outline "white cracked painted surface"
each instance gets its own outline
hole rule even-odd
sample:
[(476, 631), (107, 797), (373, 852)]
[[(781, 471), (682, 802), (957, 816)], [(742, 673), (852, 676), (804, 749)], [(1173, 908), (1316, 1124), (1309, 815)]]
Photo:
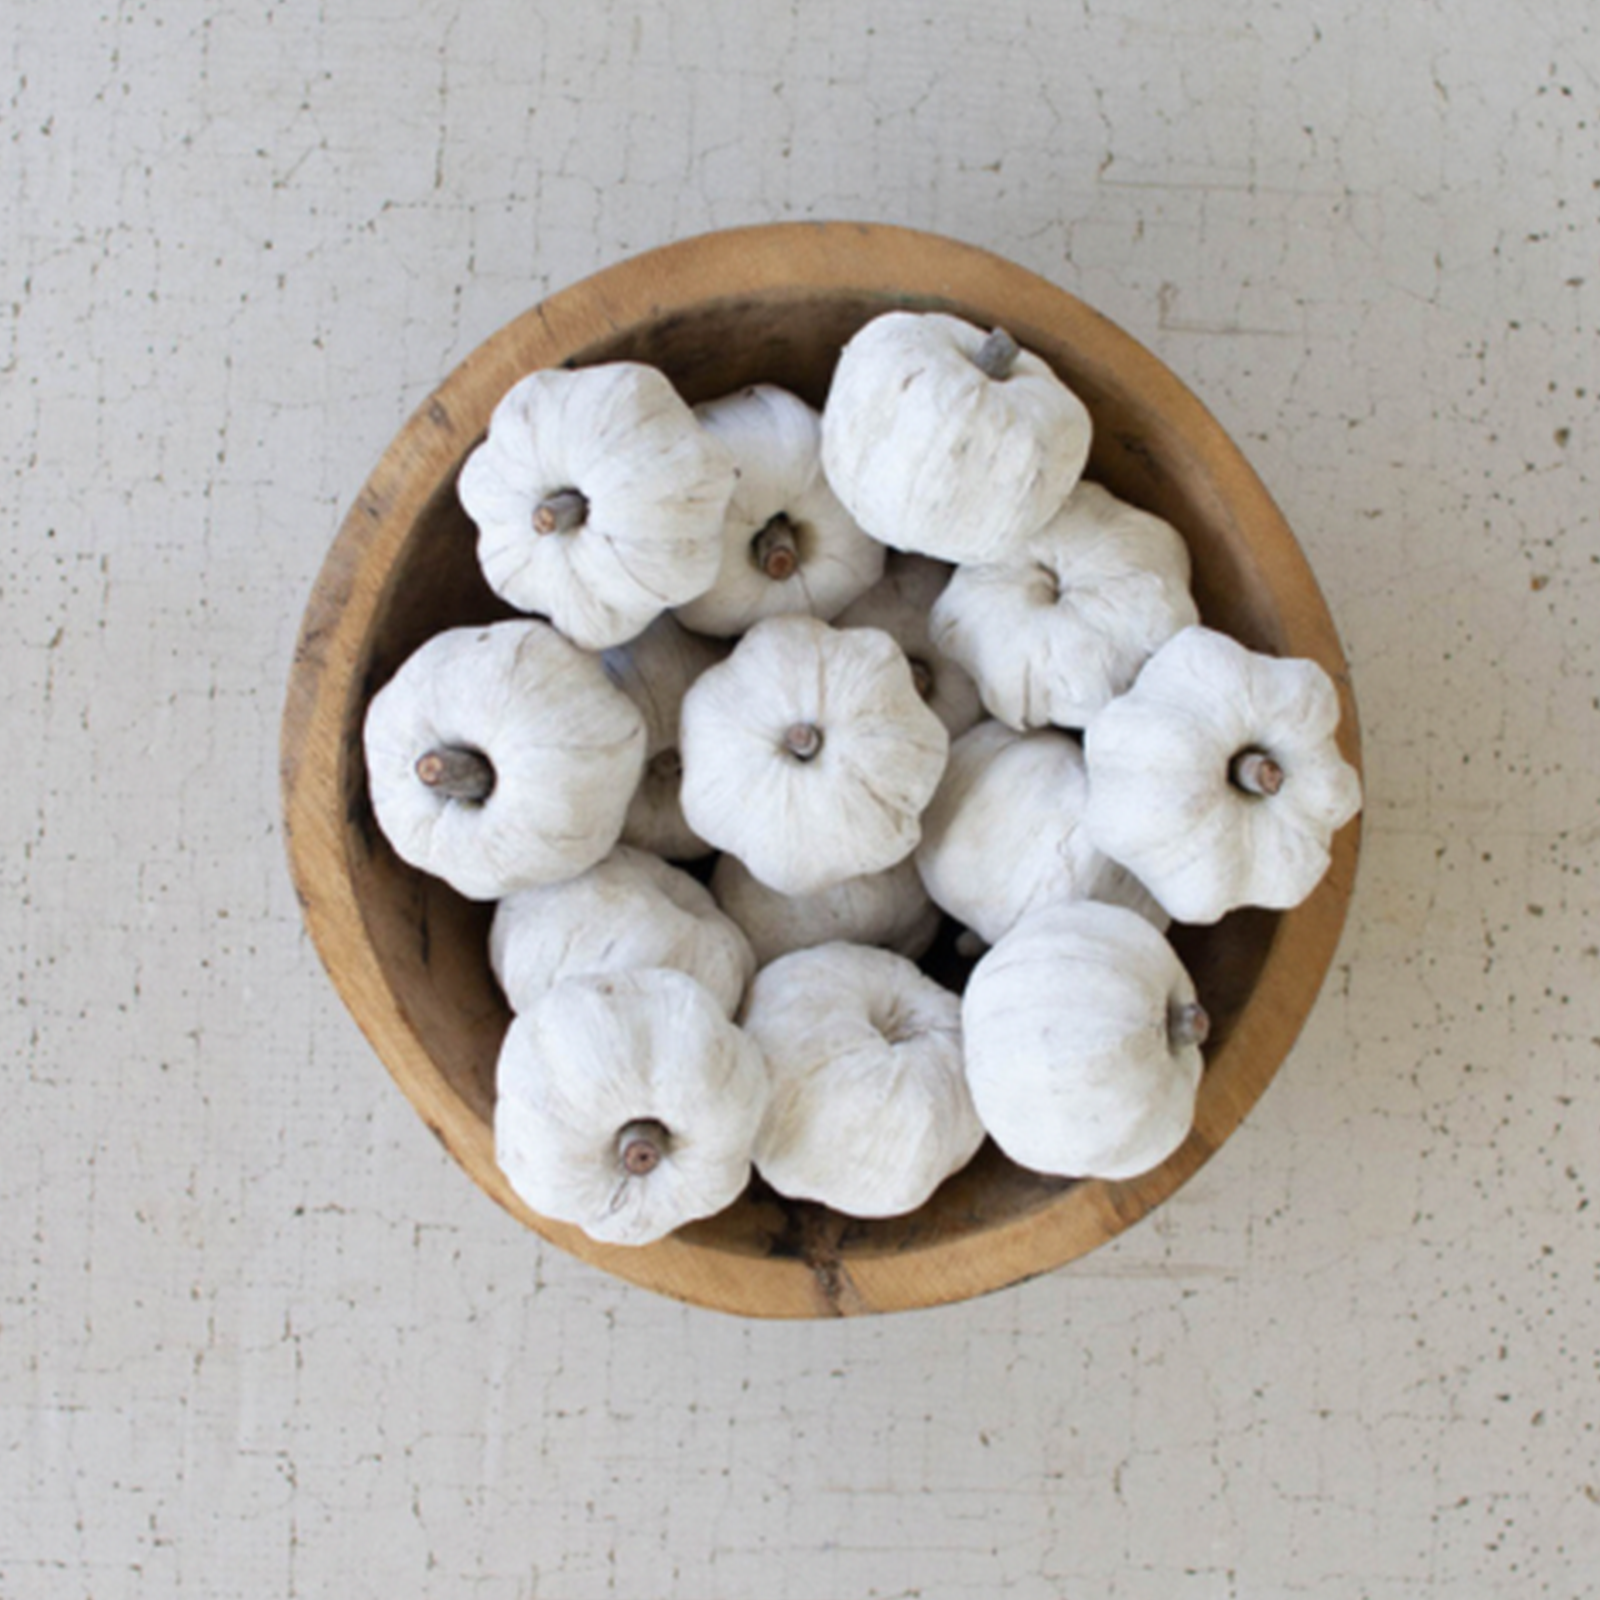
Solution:
[[(1317, 1600), (1592, 1596), (1600, 1579), (1599, 1182), (1600, 552), (1600, 41), (1590, 7), (1280, 5), (764, 4), (340, 6), (120, 0), (113, 6), (9, 7), (0, 288), (0, 410), (9, 479), (0, 631), (11, 776), (0, 798), (6, 1100), (0, 1174), (9, 1238), (0, 1277), (0, 1595), (11, 1600), (432, 1595), (517, 1600), (629, 1595)], [(835, 215), (906, 222), (987, 244), (1083, 295), (1158, 350), (1243, 442), (1309, 551), (1343, 631), (1364, 716), (1370, 801), (1359, 897), (1332, 981), (1287, 1069), (1226, 1151), (1155, 1217), (1072, 1269), (959, 1308), (859, 1324), (763, 1327), (682, 1308), (610, 1280), (524, 1235), (463, 1179), (390, 1085), (317, 967), (281, 863), (274, 760), (282, 688), (300, 608), (343, 508), (402, 419), (456, 359), (537, 297), (629, 252), (713, 225)]]

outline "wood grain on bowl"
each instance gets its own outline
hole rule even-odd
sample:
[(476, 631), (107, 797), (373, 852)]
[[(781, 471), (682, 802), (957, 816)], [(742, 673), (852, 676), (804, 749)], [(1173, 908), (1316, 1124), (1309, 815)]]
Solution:
[[(390, 1073), (452, 1155), (491, 1197), (558, 1246), (630, 1281), (683, 1300), (749, 1316), (808, 1317), (906, 1309), (968, 1298), (1058, 1267), (1104, 1244), (1168, 1197), (1230, 1136), (1281, 1065), (1316, 999), (1344, 921), (1358, 852), (1358, 821), (1336, 836), (1331, 872), (1307, 901), (1289, 913), (1236, 912), (1214, 927), (1175, 930), (1174, 941), (1214, 1022), (1193, 1134), (1164, 1165), (1136, 1180), (1071, 1182), (1021, 1171), (988, 1146), (914, 1214), (866, 1223), (780, 1198), (758, 1182), (729, 1210), (647, 1248), (610, 1247), (528, 1212), (493, 1162), (494, 1063), (509, 1015), (487, 965), (488, 911), (400, 863), (376, 829), (367, 799), (360, 733), (367, 702), (412, 650), (441, 628), (508, 616), (478, 574), (472, 526), (455, 500), (455, 477), (503, 392), (532, 369), (630, 359), (659, 365), (692, 403), (759, 381), (780, 384), (820, 407), (839, 348), (866, 320), (890, 308), (939, 309), (1009, 332), (1049, 361), (1087, 403), (1097, 427), (1088, 475), (1177, 526), (1189, 542), (1202, 619), (1256, 649), (1311, 658), (1332, 674), (1342, 696), (1341, 749), (1359, 767), (1359, 733), (1346, 663), (1328, 610), (1296, 541), (1249, 464), (1200, 402), (1147, 349), (1070, 294), (993, 254), (946, 239), (891, 227), (842, 223), (763, 226), (702, 236), (628, 260), (547, 299), (494, 335), (443, 382), (381, 457), (334, 541), (305, 613), (282, 726), (281, 766), (289, 861), (308, 925), (332, 979)], [(957, 987), (965, 967), (945, 938), (924, 965)]]

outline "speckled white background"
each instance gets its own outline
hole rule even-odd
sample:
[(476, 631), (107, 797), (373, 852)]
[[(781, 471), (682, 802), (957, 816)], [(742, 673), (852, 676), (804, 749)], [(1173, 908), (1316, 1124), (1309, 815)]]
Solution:
[[(1600, 1594), (1600, 1237), (1590, 1199), (1600, 1171), (1600, 801), (1600, 361), (1600, 41), (1590, 4), (971, 3), (323, 4), (181, 0), (8, 4), (0, 361), (8, 536), (0, 625), (9, 777), (2, 789), (5, 1115), (0, 1121), (0, 1596), (7, 1600), (413, 1596), (573, 1600), (604, 1596), (1415, 1600)], [(336, 1000), (300, 927), (276, 820), (276, 727), (298, 613), (343, 510), (399, 423), (460, 356), (539, 296), (641, 247), (733, 222), (840, 216), (908, 222), (993, 247), (1093, 301), (1169, 361), (1244, 444), (1311, 554), (1347, 644), (1364, 719), (1370, 799), (1359, 895), (1334, 974), (1299, 1048), (1238, 1137), (1157, 1216), (1073, 1268), (960, 1308), (843, 1325), (749, 1325), (652, 1298), (549, 1250), (478, 1195), (403, 1103)]]

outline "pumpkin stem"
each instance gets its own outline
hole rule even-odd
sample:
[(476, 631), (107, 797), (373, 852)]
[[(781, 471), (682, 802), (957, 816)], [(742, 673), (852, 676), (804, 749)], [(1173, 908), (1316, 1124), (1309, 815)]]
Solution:
[(796, 723), (786, 730), (783, 743), (788, 752), (800, 761), (811, 761), (824, 745), (822, 731), (812, 723)]
[(990, 332), (973, 358), (975, 364), (991, 379), (1002, 381), (1009, 377), (1021, 349), (1005, 329), (997, 328)]
[(588, 515), (589, 501), (582, 492), (574, 488), (564, 488), (539, 501), (534, 511), (532, 521), (534, 531), (542, 535), (570, 532), (583, 524)]
[(752, 560), (770, 578), (779, 582), (786, 581), (799, 570), (800, 558), (794, 525), (785, 513), (780, 512), (770, 519), (751, 541)]
[(1247, 749), (1237, 754), (1230, 764), (1229, 777), (1235, 786), (1253, 795), (1267, 797), (1277, 794), (1281, 789), (1285, 780), (1284, 768), (1266, 752), (1254, 749)]
[(417, 759), (414, 770), (423, 784), (447, 798), (476, 802), (485, 801), (495, 789), (496, 777), (494, 766), (481, 752), (461, 746), (444, 746), (430, 749)]
[(1210, 1034), (1210, 1017), (1197, 1001), (1168, 1007), (1168, 1038), (1173, 1049), (1203, 1045)]
[(617, 1135), (617, 1151), (619, 1163), (627, 1174), (634, 1176), (645, 1176), (657, 1167), (666, 1154), (670, 1138), (669, 1130), (657, 1119), (640, 1119), (624, 1125)]
[(884, 1011), (872, 1017), (873, 1023), (882, 1038), (892, 1046), (917, 1038), (920, 1030), (910, 1019), (902, 1015), (897, 1006), (890, 1004)]
[(930, 699), (934, 686), (934, 675), (928, 663), (919, 658), (911, 658), (909, 662), (913, 683), (919, 696), (925, 701)]
[(651, 776), (664, 781), (674, 781), (680, 778), (682, 773), (682, 760), (680, 751), (675, 747), (669, 747), (660, 751), (649, 760), (648, 769)]

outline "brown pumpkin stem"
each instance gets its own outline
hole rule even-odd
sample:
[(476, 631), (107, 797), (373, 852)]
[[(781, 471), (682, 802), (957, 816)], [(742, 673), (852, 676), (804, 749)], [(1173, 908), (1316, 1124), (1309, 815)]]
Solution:
[(769, 578), (779, 582), (786, 581), (799, 570), (800, 556), (794, 525), (785, 513), (779, 513), (769, 520), (751, 541), (752, 557), (756, 564)]
[(925, 701), (930, 700), (934, 685), (934, 675), (928, 663), (918, 658), (911, 658), (909, 663), (914, 687), (921, 698)]
[(589, 501), (582, 492), (574, 488), (563, 488), (540, 501), (534, 511), (532, 520), (534, 531), (541, 535), (570, 532), (585, 523), (589, 509)]
[(1004, 329), (996, 328), (988, 334), (972, 360), (991, 379), (1002, 381), (1009, 377), (1021, 349), (1016, 342)]
[(415, 773), (423, 784), (447, 798), (476, 802), (485, 801), (494, 790), (496, 779), (495, 769), (487, 757), (477, 750), (458, 746), (443, 746), (428, 750), (415, 763)]
[(670, 1140), (669, 1130), (657, 1119), (641, 1119), (626, 1124), (619, 1132), (617, 1139), (618, 1160), (625, 1172), (632, 1176), (644, 1176), (653, 1171), (665, 1156)]
[(648, 769), (651, 777), (664, 781), (675, 781), (682, 776), (682, 760), (680, 751), (675, 747), (669, 747), (660, 751), (649, 760)]
[(823, 737), (821, 730), (812, 723), (796, 723), (787, 729), (784, 736), (784, 748), (798, 760), (810, 762), (822, 749)]
[(1197, 1001), (1184, 1004), (1170, 1006), (1168, 1014), (1168, 1033), (1170, 1046), (1175, 1049), (1203, 1045), (1209, 1036), (1211, 1023), (1208, 1014)]
[(1230, 765), (1229, 778), (1235, 786), (1253, 795), (1268, 797), (1279, 793), (1285, 780), (1284, 768), (1264, 751), (1249, 749), (1236, 754)]

